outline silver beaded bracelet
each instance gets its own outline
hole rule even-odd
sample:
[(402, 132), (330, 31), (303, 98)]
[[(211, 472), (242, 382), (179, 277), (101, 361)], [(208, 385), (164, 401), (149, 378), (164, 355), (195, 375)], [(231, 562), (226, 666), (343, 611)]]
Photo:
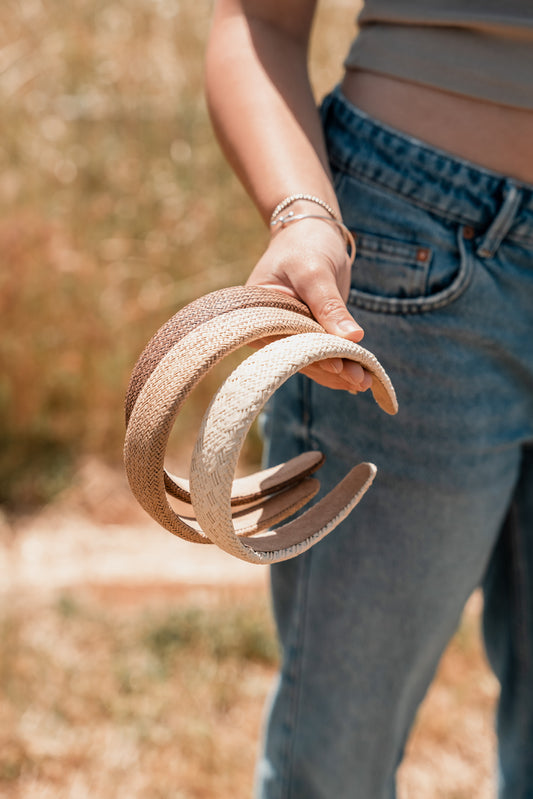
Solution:
[(274, 232), (277, 228), (281, 229), (292, 223), (306, 219), (314, 219), (321, 220), (333, 225), (338, 229), (347, 245), (350, 262), (350, 266), (354, 263), (356, 252), (356, 246), (354, 236), (342, 221), (335, 217), (321, 215), (305, 214), (295, 214), (290, 210), (285, 216), (279, 216), (270, 223), (270, 227)]
[(303, 193), (299, 193), (288, 196), (277, 205), (272, 213), (270, 220), (271, 227), (281, 212), (297, 201), (304, 200), (318, 205), (325, 209), (329, 213), (331, 217), (341, 223), (342, 221), (339, 216), (329, 204), (320, 198), (313, 195)]

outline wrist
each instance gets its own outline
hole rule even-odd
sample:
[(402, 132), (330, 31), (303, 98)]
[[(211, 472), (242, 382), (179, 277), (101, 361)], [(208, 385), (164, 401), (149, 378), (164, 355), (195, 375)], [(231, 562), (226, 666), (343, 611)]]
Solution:
[(291, 210), (294, 214), (311, 213), (317, 213), (319, 207), (332, 218), (342, 222), (342, 217), (334, 194), (327, 201), (323, 197), (312, 194), (300, 193), (296, 193), (286, 197), (277, 204), (272, 213), (270, 219), (271, 228), (281, 216), (286, 216)]
[(298, 223), (312, 223), (326, 225), (335, 230), (344, 243), (351, 267), (355, 259), (356, 251), (356, 246), (353, 234), (341, 220), (328, 215), (316, 213), (296, 213), (292, 208), (285, 213), (283, 211), (269, 223), (274, 237), (281, 231)]

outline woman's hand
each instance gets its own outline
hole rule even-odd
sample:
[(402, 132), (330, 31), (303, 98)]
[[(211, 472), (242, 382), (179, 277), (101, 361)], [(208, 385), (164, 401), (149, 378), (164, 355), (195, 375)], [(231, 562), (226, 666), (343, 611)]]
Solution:
[[(280, 290), (304, 302), (310, 309), (313, 315), (326, 331), (358, 343), (363, 338), (364, 332), (347, 310), (346, 303), (349, 291), (351, 269), (345, 243), (338, 230), (322, 220), (306, 219), (291, 224), (275, 232), (266, 251), (252, 272), (247, 284)], [(355, 393), (368, 389), (372, 383), (371, 375), (356, 363), (338, 358), (317, 362), (302, 371), (320, 384), (331, 388), (342, 389)]]
[[(322, 127), (307, 70), (309, 40), (317, 0), (216, 0), (206, 62), (206, 96), (215, 131), (227, 157), (266, 222), (282, 198), (298, 193), (318, 197), (335, 211), (339, 211), (330, 172)], [(249, 278), (248, 284), (275, 288), (303, 301), (326, 331), (356, 342), (361, 340), (364, 333), (346, 310), (350, 279), (350, 265), (342, 235), (335, 227), (321, 220), (305, 219), (275, 231), (270, 244)], [(339, 359), (330, 359), (311, 366), (304, 372), (323, 385), (358, 392), (371, 386), (371, 377), (357, 364)], [(316, 204), (300, 201), (289, 206), (296, 213), (318, 213)]]

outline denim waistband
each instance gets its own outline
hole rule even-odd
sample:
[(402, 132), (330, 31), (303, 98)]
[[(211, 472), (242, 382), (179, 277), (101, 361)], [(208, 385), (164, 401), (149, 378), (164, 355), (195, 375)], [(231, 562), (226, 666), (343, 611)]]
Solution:
[(350, 103), (342, 93), (340, 87), (336, 87), (325, 99), (322, 106), (322, 115), (325, 127), (329, 156), (333, 166), (358, 178), (383, 186), (387, 191), (399, 194), (427, 210), (461, 224), (470, 225), (479, 231), (486, 230), (498, 219), (500, 229), (504, 223), (506, 237), (533, 244), (533, 186), (480, 167), (461, 158), (447, 153), (373, 119)]

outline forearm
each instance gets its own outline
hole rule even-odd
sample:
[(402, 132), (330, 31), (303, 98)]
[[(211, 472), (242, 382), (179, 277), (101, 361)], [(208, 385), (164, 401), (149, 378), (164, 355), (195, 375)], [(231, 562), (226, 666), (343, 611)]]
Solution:
[(314, 3), (292, 3), (307, 9), (308, 17), (300, 20), (296, 30), (288, 21), (274, 24), (267, 19), (268, 9), (262, 17), (243, 11), (241, 3), (230, 0), (221, 0), (216, 9), (206, 62), (206, 87), (208, 103), (214, 127), (226, 156), (256, 204), (263, 218), (267, 221), (275, 205), (285, 196), (302, 192), (320, 197), (337, 210), (337, 204), (330, 177), (320, 123), (307, 72), (307, 45)]
[[(307, 71), (307, 49), (316, 0), (218, 0), (206, 59), (206, 93), (213, 124), (224, 152), (266, 221), (278, 203), (287, 196), (302, 193), (320, 198), (341, 216), (331, 180), (321, 126)], [(275, 231), (267, 249), (251, 273), (248, 283), (274, 288), (302, 299), (327, 331), (358, 342), (364, 333), (347, 311), (345, 303), (349, 290), (351, 262), (347, 255), (345, 241), (334, 226), (315, 216), (329, 215), (306, 200), (291, 205), (291, 210), (308, 217)], [(368, 388), (372, 380), (359, 366), (336, 359), (309, 367), (305, 373), (327, 386), (355, 391)]]

